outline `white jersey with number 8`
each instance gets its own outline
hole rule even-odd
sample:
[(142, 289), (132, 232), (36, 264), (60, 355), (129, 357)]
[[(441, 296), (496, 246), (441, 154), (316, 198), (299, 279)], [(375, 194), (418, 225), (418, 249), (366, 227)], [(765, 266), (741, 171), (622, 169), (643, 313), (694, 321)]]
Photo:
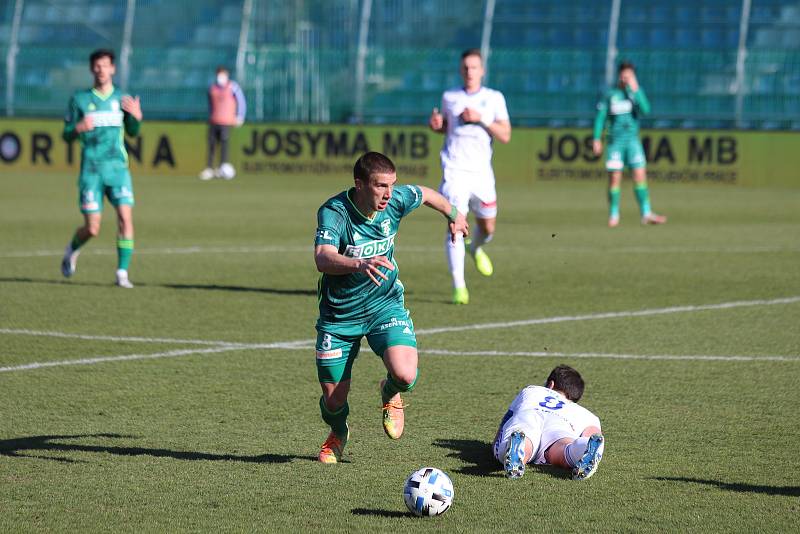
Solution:
[(546, 464), (544, 452), (555, 442), (564, 438), (578, 438), (586, 428), (592, 426), (601, 428), (600, 419), (587, 409), (574, 402), (570, 401), (560, 393), (545, 387), (532, 385), (523, 389), (512, 402), (501, 423), (493, 447), (495, 457), (502, 462), (511, 434), (515, 431), (521, 431), (532, 441), (534, 449), (532, 460), (535, 464)]

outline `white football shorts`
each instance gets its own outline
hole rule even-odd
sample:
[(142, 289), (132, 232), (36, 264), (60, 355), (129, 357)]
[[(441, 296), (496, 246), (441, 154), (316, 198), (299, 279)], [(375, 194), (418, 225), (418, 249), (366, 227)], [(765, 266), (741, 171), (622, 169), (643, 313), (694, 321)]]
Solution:
[(566, 438), (574, 439), (579, 436), (565, 420), (549, 411), (534, 409), (527, 409), (515, 413), (505, 424), (498, 434), (493, 446), (494, 457), (502, 463), (509, 444), (511, 434), (516, 431), (522, 431), (527, 438), (531, 440), (534, 448), (534, 453), (532, 457), (532, 464), (546, 464), (545, 452), (552, 444), (561, 439)]
[(491, 168), (483, 172), (474, 172), (444, 167), (442, 180), (439, 191), (461, 213), (465, 215), (471, 210), (476, 217), (484, 219), (497, 217), (497, 200), (494, 175)]

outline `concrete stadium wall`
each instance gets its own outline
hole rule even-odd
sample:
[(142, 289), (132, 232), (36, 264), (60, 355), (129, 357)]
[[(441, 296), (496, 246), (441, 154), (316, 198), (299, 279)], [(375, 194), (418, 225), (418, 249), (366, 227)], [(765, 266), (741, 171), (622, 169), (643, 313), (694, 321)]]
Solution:
[[(248, 124), (233, 131), (230, 148), (231, 160), (240, 174), (254, 176), (328, 175), (349, 180), (355, 158), (367, 150), (381, 151), (394, 158), (402, 181), (417, 181), (435, 186), (440, 178), (438, 154), (443, 138), (424, 127), (285, 124)], [(713, 183), (750, 186), (800, 186), (800, 132), (788, 132), (644, 130), (643, 139), (648, 156), (648, 175), (653, 181)], [(498, 181), (589, 181), (605, 179), (603, 160), (591, 154), (591, 132), (583, 129), (515, 128), (509, 145), (495, 144), (495, 170)], [(198, 122), (146, 121), (139, 137), (127, 139), (133, 175), (192, 176), (206, 165), (206, 125)], [(38, 173), (45, 172), (79, 172), (80, 149), (77, 143), (68, 144), (61, 139), (62, 122), (58, 120), (0, 119), (0, 172)]]

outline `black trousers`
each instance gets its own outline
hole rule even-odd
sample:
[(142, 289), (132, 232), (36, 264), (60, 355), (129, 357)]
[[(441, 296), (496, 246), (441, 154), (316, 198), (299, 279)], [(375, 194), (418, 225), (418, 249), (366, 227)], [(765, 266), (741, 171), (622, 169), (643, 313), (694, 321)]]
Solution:
[(230, 126), (223, 125), (209, 124), (208, 133), (208, 147), (207, 168), (214, 168), (214, 155), (217, 143), (220, 145), (220, 165), (228, 161), (228, 143), (230, 135)]

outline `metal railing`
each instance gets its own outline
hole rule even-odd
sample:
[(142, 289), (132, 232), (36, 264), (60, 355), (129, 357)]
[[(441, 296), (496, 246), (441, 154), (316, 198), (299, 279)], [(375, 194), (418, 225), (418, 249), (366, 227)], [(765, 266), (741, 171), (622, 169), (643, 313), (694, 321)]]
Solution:
[(61, 115), (65, 94), (91, 82), (86, 63), (88, 51), (99, 46), (119, 49), (117, 80), (121, 87), (149, 97), (143, 104), (152, 118), (205, 119), (205, 90), (218, 63), (228, 64), (246, 91), (251, 119), (262, 121), (345, 122), (423, 122), (443, 90), (458, 82), (458, 59), (461, 49), (479, 46), (487, 62), (487, 84), (505, 92), (515, 124), (585, 125), (591, 118), (593, 106), (602, 89), (612, 83), (619, 58), (633, 58), (653, 105), (652, 124), (677, 127), (749, 127), (800, 129), (800, 0), (576, 0), (569, 2), (528, 0), (307, 0), (298, 3), (273, 0), (203, 0), (156, 3), (131, 0), (8, 0), (0, 10), (0, 54), (4, 60), (3, 109), (6, 116)]

